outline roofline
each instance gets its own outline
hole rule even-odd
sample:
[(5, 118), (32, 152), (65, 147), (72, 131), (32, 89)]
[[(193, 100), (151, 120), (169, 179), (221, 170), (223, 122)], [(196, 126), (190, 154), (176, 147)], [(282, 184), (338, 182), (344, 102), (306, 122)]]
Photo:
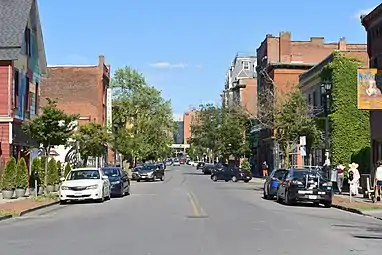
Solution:
[(315, 63), (285, 63), (279, 62), (281, 63), (269, 63), (267, 70), (270, 71), (274, 69), (297, 69), (306, 68), (310, 68), (316, 65)]
[(365, 28), (366, 30), (368, 29), (370, 25), (378, 15), (381, 16), (382, 12), (382, 3), (376, 7), (369, 13), (366, 15), (360, 15), (361, 23)]
[(63, 67), (98, 67), (98, 65), (73, 65), (69, 64), (67, 65), (63, 64), (65, 65), (47, 65), (48, 68)]

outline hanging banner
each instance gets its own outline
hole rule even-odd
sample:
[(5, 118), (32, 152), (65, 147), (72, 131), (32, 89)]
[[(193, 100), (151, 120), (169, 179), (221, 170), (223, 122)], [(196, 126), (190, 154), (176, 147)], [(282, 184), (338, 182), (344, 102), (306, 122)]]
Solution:
[(381, 80), (382, 76), (381, 77), (382, 72), (377, 70), (378, 69), (374, 69), (368, 68), (370, 69), (358, 69), (357, 74), (357, 103), (358, 109), (365, 110), (382, 110), (382, 84)]

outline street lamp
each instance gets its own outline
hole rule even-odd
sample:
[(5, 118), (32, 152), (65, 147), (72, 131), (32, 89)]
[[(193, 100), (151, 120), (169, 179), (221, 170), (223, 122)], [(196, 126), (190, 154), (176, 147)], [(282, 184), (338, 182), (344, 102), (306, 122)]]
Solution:
[(325, 157), (326, 157), (325, 161), (325, 165), (329, 166), (330, 165), (329, 148), (329, 117), (330, 97), (330, 93), (332, 88), (332, 84), (331, 81), (324, 81), (321, 85), (321, 93), (325, 118)]
[(117, 145), (118, 131), (118, 123), (115, 122), (113, 125), (114, 129), (114, 164), (116, 167), (117, 163), (117, 149), (118, 143)]

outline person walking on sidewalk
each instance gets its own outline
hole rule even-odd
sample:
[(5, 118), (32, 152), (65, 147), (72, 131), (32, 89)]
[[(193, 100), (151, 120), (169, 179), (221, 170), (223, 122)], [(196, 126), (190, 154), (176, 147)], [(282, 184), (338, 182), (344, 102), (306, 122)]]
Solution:
[(337, 171), (337, 187), (340, 195), (341, 193), (342, 195), (342, 191), (344, 179), (344, 171), (345, 167), (340, 163), (337, 167), (336, 169)]
[(377, 166), (375, 174), (375, 180), (374, 197), (378, 200), (376, 201), (380, 201), (381, 192), (382, 184), (382, 160), (378, 160), (377, 162)]
[(268, 166), (265, 160), (262, 165), (262, 174), (264, 178), (268, 176)]

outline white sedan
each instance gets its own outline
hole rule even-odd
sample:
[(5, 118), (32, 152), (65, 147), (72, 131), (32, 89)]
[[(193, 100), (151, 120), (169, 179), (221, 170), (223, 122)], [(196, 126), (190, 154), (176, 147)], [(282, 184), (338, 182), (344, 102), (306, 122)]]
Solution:
[(78, 168), (70, 171), (66, 178), (61, 178), (62, 183), (59, 191), (59, 195), (60, 203), (64, 204), (69, 201), (73, 201), (92, 200), (102, 202), (106, 199), (110, 199), (110, 184), (109, 180), (107, 176), (103, 174), (101, 170), (96, 168)]

